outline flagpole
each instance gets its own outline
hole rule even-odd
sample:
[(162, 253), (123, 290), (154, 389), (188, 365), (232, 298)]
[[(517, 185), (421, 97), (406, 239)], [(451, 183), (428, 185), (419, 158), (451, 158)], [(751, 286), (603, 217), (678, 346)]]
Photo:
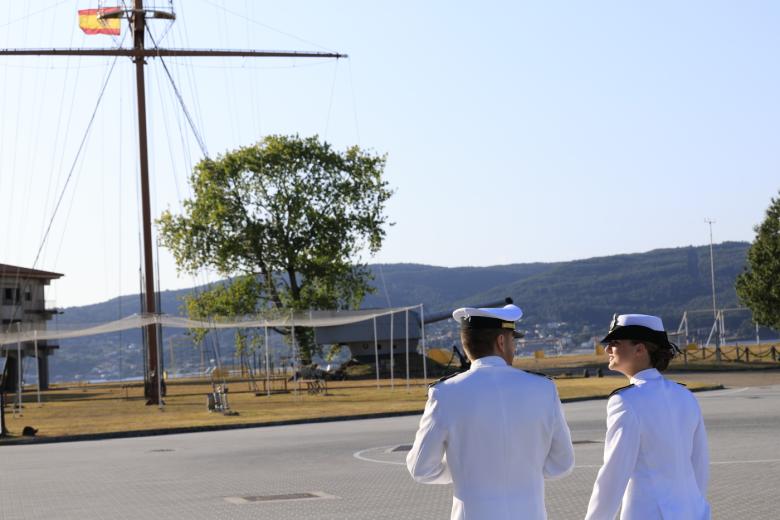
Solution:
[[(146, 109), (144, 68), (145, 62), (143, 56), (137, 55), (134, 59), (136, 75), (137, 105), (139, 140), (139, 153), (142, 217), (143, 255), (143, 275), (145, 312), (153, 315), (157, 314), (153, 265), (153, 258), (149, 178), (147, 125)], [(147, 328), (147, 356), (149, 380), (146, 389), (147, 405), (161, 405), (157, 336), (156, 324), (149, 324)], [(143, 9), (143, 0), (135, 0), (132, 22), (134, 49), (137, 53), (144, 50), (145, 13)]]

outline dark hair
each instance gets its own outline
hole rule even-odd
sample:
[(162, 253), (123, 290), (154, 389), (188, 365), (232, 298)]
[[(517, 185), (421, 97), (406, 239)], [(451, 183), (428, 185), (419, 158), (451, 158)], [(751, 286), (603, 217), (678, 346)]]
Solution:
[(507, 329), (461, 329), (460, 333), (462, 345), (468, 356), (472, 359), (476, 359), (487, 356), (495, 355), (494, 344), (497, 337), (507, 331)]
[(661, 348), (655, 343), (648, 341), (636, 341), (636, 343), (643, 343), (647, 349), (650, 359), (651, 366), (660, 371), (666, 370), (675, 353), (673, 349)]

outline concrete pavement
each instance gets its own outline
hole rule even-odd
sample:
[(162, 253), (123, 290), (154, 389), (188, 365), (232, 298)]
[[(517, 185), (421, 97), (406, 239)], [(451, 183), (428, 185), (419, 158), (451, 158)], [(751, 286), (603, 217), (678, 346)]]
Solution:
[[(422, 486), (411, 481), (403, 464), (404, 447), (412, 441), (418, 417), (393, 418), (126, 439), (24, 446), (0, 447), (0, 520), (67, 520), (160, 518), (175, 519), (448, 519), (451, 496), (450, 486)], [(780, 473), (780, 385), (731, 389), (698, 394), (710, 436), (712, 465), (710, 497), (715, 519), (776, 519), (780, 510), (780, 495), (775, 491)], [(565, 409), (576, 445), (577, 467), (569, 478), (548, 483), (547, 502), (550, 519), (582, 519), (601, 457), (605, 427), (605, 400), (566, 404)]]

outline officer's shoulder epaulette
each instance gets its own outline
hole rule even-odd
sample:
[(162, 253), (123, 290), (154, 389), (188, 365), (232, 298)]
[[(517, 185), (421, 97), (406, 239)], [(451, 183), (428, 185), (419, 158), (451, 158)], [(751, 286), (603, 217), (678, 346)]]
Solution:
[(546, 378), (552, 380), (552, 379), (549, 375), (539, 372), (524, 370), (527, 373)]
[(428, 387), (430, 388), (436, 385), (441, 382), (456, 376), (460, 374), (462, 372), (456, 372), (442, 377), (435, 381), (429, 384)]
[(624, 390), (635, 386), (634, 384), (630, 384), (616, 389), (611, 392), (608, 397), (610, 397)]

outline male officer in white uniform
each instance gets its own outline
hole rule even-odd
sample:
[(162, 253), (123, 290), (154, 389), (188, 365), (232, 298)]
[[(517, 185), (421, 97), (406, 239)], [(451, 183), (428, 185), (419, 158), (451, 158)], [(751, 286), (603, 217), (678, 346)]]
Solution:
[(407, 457), (407, 467), (416, 482), (432, 484), (453, 484), (452, 519), (471, 520), (545, 519), (544, 478), (560, 478), (571, 472), (574, 464), (574, 452), (555, 384), (548, 378), (513, 368), (514, 338), (523, 336), (515, 330), (515, 323), (522, 315), (521, 309), (512, 304), (501, 308), (463, 308), (455, 310), (452, 317), (460, 323), (462, 345), (472, 363), (468, 371), (443, 379), (430, 387), (428, 399), (413, 446)]
[(613, 520), (622, 504), (621, 520), (708, 520), (711, 512), (706, 500), (709, 461), (706, 433), (697, 399), (684, 386), (664, 378), (659, 371), (665, 370), (677, 349), (668, 339), (660, 317), (640, 314), (614, 316), (609, 333), (603, 340), (609, 359), (609, 368), (627, 375), (631, 384), (613, 392), (607, 403), (607, 428), (603, 465), (598, 474), (587, 511), (586, 520)]

